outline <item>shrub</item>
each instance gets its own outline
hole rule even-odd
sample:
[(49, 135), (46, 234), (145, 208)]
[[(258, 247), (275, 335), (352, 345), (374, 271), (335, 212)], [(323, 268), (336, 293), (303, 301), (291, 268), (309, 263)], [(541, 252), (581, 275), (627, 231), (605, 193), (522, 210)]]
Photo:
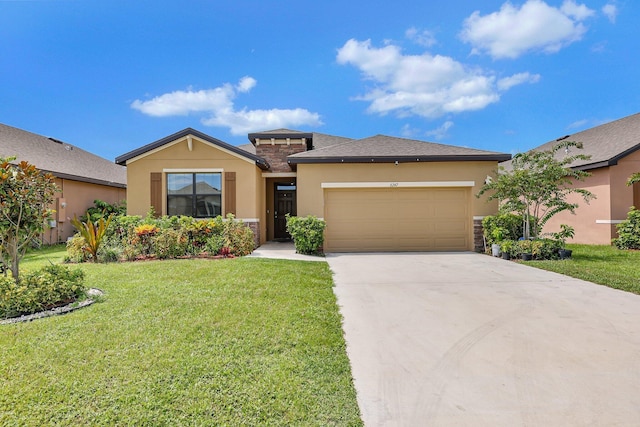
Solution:
[(501, 249), (512, 257), (517, 258), (526, 253), (532, 254), (534, 260), (551, 260), (560, 258), (558, 252), (562, 245), (560, 241), (552, 239), (536, 239), (534, 240), (506, 240), (501, 243)]
[(226, 247), (228, 249), (226, 238), (221, 234), (216, 234), (208, 239), (205, 245), (204, 249), (208, 254), (213, 255), (217, 255), (221, 253), (222, 249)]
[(123, 202), (111, 204), (98, 199), (94, 200), (94, 206), (87, 209), (86, 213), (80, 217), (80, 221), (85, 223), (89, 221), (96, 223), (98, 219), (107, 217), (112, 214), (115, 216), (122, 216), (126, 215), (126, 201), (121, 201)]
[(174, 258), (185, 255), (187, 251), (188, 241), (182, 230), (176, 230), (172, 228), (165, 229), (160, 229), (155, 235), (153, 239), (153, 246), (156, 256), (161, 259)]
[(511, 240), (512, 239), (507, 239), (500, 242), (501, 252), (507, 254), (511, 257), (517, 256), (519, 252), (517, 248), (517, 241)]
[(153, 253), (153, 247), (154, 237), (159, 229), (155, 225), (151, 224), (141, 224), (134, 228), (135, 237), (132, 238), (132, 243), (139, 243), (141, 248), (144, 255), (149, 255)]
[(85, 250), (86, 242), (84, 238), (78, 235), (74, 236), (74, 237), (67, 241), (66, 245), (67, 253), (68, 254), (66, 260), (70, 262), (80, 263), (81, 262), (85, 262), (87, 258), (87, 253)]
[(60, 265), (50, 265), (39, 270), (23, 274), (22, 278), (17, 282), (11, 278), (5, 277), (0, 277), (0, 317), (13, 317), (24, 314), (29, 314), (45, 310), (72, 302), (86, 295), (86, 289), (84, 285), (84, 272), (78, 269), (73, 270)]
[(296, 252), (304, 254), (315, 254), (320, 253), (324, 240), (324, 231), (326, 224), (324, 220), (321, 220), (314, 216), (310, 215), (306, 217), (301, 217), (291, 216), (287, 214), (287, 231), (292, 237), (294, 241)]
[[(203, 220), (185, 216), (165, 216), (157, 218), (152, 217), (126, 216), (114, 217), (104, 233), (104, 242), (98, 254), (98, 260), (105, 261), (134, 260), (140, 256), (154, 256), (160, 259), (174, 258), (205, 253), (216, 255), (224, 251), (226, 255), (245, 256), (254, 250), (254, 236), (252, 230), (229, 213), (226, 218), (219, 217)], [(86, 254), (82, 253), (81, 248), (85, 241), (78, 235), (68, 245), (68, 260), (79, 262), (86, 260)]]
[(253, 231), (249, 228), (240, 220), (236, 220), (232, 214), (228, 214), (223, 227), (223, 235), (225, 242), (224, 248), (228, 248), (230, 253), (235, 256), (242, 256), (250, 254), (255, 248)]
[(640, 249), (640, 211), (633, 207), (629, 211), (626, 220), (616, 226), (618, 233), (618, 238), (612, 240), (614, 244), (618, 249)]
[(521, 215), (509, 213), (492, 216), (486, 216), (482, 221), (484, 236), (489, 246), (494, 243), (500, 243), (503, 239), (516, 240), (523, 236), (523, 219)]
[(98, 252), (97, 257), (98, 255), (98, 261), (103, 263), (116, 262), (120, 261), (123, 254), (123, 247), (120, 245), (108, 245), (110, 246), (103, 245)]
[(553, 260), (559, 258), (559, 251), (563, 246), (563, 242), (558, 240), (552, 239), (539, 239), (531, 241), (530, 252), (535, 260)]
[[(196, 254), (202, 253), (205, 249), (205, 246), (207, 242), (213, 235), (222, 233), (225, 226), (221, 217), (220, 216), (214, 219), (200, 220), (189, 217), (184, 217), (180, 220), (180, 224), (184, 230), (188, 233), (189, 243), (189, 249), (191, 253)], [(233, 221), (233, 215), (231, 215), (231, 221)]]

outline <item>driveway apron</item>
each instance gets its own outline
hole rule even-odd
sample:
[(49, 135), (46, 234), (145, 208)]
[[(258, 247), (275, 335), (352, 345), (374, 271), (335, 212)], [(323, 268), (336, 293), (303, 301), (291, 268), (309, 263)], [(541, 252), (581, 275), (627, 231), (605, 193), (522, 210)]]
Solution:
[(345, 336), (360, 408), (365, 426), (640, 426), (640, 296), (472, 252), (471, 253), (329, 254), (326, 258), (334, 274), (335, 291), (343, 318)]

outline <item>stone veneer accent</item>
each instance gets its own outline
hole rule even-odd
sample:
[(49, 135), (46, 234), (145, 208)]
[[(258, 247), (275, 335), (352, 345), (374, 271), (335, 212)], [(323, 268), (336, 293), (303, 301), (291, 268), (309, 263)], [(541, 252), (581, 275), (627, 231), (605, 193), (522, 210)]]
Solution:
[(474, 250), (477, 252), (484, 252), (484, 241), (483, 232), (482, 219), (475, 219), (475, 217), (473, 221), (474, 233)]
[(254, 243), (256, 248), (260, 246), (260, 232), (259, 221), (255, 220), (243, 220), (243, 222), (248, 228), (252, 230), (254, 237)]
[(285, 140), (268, 140), (260, 139), (256, 145), (256, 154), (266, 160), (270, 166), (270, 171), (275, 172), (291, 172), (291, 168), (287, 162), (287, 157), (290, 155), (306, 151), (306, 142), (298, 140), (291, 141)]

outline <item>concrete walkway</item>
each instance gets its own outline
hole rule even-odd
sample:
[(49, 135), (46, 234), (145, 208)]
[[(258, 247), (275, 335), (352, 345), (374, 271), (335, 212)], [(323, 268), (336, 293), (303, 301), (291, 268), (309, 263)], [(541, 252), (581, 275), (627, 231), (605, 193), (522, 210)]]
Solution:
[(248, 257), (279, 259), (284, 259), (308, 261), (327, 261), (323, 256), (316, 256), (304, 255), (296, 253), (293, 242), (284, 242), (270, 241), (272, 242), (267, 242), (256, 249)]
[(418, 254), (329, 254), (326, 259), (334, 273), (335, 290), (344, 320), (344, 330), (359, 403), (366, 426), (640, 426), (640, 297), (635, 295), (491, 257), (472, 253), (422, 253)]

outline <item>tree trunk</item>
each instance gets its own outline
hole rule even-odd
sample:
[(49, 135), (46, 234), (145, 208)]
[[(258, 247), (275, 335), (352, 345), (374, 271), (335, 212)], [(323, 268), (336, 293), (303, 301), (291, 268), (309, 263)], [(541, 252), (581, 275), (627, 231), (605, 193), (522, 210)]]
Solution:
[(11, 272), (14, 279), (17, 283), (19, 279), (19, 255), (18, 242), (16, 237), (12, 237), (9, 243), (8, 248), (8, 252), (11, 265), (10, 266)]

